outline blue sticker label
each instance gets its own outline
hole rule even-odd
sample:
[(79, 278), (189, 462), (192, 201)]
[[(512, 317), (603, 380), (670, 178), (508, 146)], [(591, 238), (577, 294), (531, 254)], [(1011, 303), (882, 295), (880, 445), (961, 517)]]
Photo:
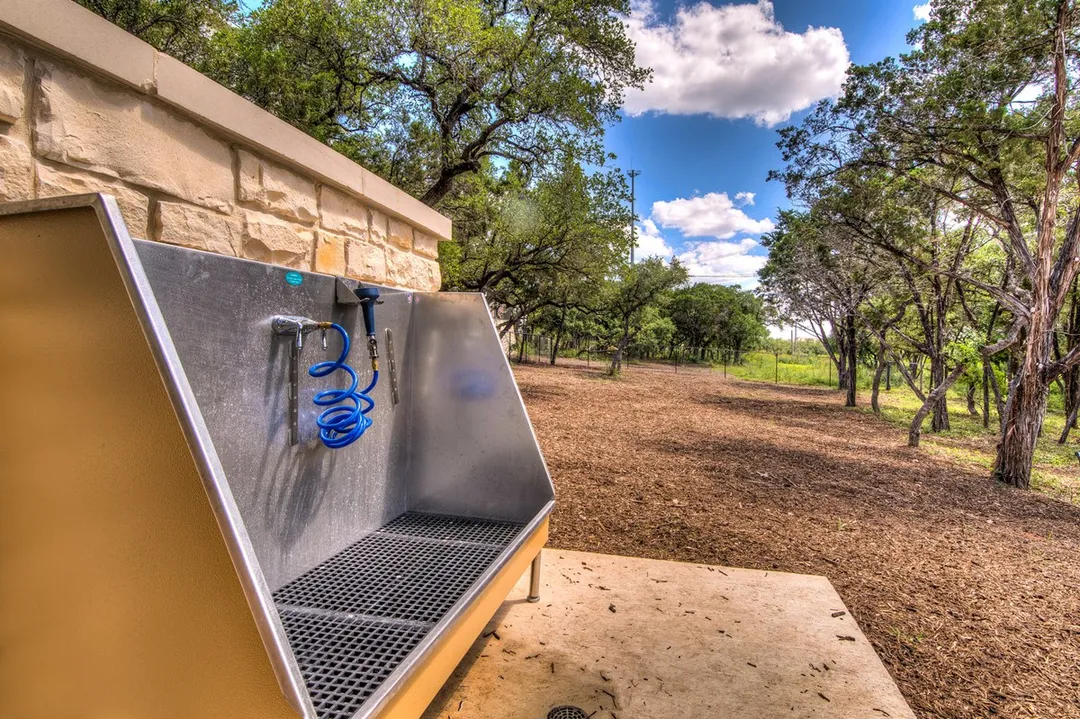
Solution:
[(294, 271), (286, 272), (285, 278), (286, 282), (290, 285), (295, 287), (301, 285), (303, 281), (303, 276), (298, 272)]

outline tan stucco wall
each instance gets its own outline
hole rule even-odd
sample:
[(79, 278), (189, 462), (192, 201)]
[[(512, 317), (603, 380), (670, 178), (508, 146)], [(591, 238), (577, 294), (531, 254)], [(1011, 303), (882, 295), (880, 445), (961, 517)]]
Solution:
[(439, 289), (438, 242), (450, 237), (449, 220), (363, 168), (69, 0), (3, 0), (0, 16), (0, 202), (97, 191), (115, 195), (132, 236), (417, 290)]

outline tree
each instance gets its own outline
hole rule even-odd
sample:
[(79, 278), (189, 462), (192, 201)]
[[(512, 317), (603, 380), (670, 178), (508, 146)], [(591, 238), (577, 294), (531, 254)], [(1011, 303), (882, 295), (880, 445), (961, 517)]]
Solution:
[(617, 374), (621, 371), (623, 358), (627, 347), (641, 329), (643, 316), (647, 309), (657, 304), (665, 294), (687, 281), (688, 273), (675, 258), (669, 265), (657, 257), (651, 257), (636, 264), (624, 266), (619, 278), (608, 286), (605, 312), (616, 329), (618, 340), (609, 370), (609, 374)]
[[(908, 37), (915, 50), (899, 59), (851, 69), (843, 97), (836, 104), (824, 103), (799, 127), (784, 130), (785, 161), (799, 165), (802, 174), (827, 180), (829, 168), (851, 161), (901, 174), (962, 207), (994, 228), (1013, 269), (1004, 288), (958, 271), (953, 276), (995, 298), (1011, 316), (1005, 337), (982, 350), (989, 356), (1015, 346), (1020, 361), (1008, 392), (993, 475), (1007, 484), (1028, 488), (1035, 445), (1043, 424), (1050, 384), (1080, 362), (1080, 346), (1057, 358), (1053, 355), (1056, 325), (1080, 266), (1080, 206), (1076, 191), (1080, 157), (1080, 126), (1073, 78), (1080, 61), (1076, 9), (1073, 0), (934, 0), (930, 19)], [(1021, 91), (1037, 88), (1039, 97), (1031, 103), (1017, 102)]]
[(626, 188), (622, 174), (615, 171), (587, 173), (570, 153), (565, 153), (559, 165), (529, 181), (514, 167), (499, 178), (486, 173), (467, 178), (464, 191), (454, 196), (455, 241), (439, 248), (446, 289), (483, 292), (498, 318), (501, 333), (543, 308), (554, 308), (563, 320), (570, 309), (597, 309), (600, 289), (628, 250)]
[(601, 140), (605, 125), (616, 120), (625, 88), (642, 86), (649, 72), (635, 65), (633, 45), (619, 16), (629, 13), (629, 0), (354, 0), (345, 3), (320, 0), (269, 0), (235, 27), (214, 37), (218, 52), (202, 69), (249, 99), (356, 160), (434, 207), (443, 203), (462, 177), (481, 172), (493, 157), (533, 171), (543, 167), (569, 143), (596, 165), (603, 161)]
[(764, 309), (762, 301), (752, 293), (733, 287), (704, 283), (697, 283), (689, 287), (682, 288), (673, 292), (665, 310), (675, 326), (677, 340), (697, 350), (702, 359), (709, 348), (718, 347), (733, 351), (737, 363), (741, 353), (754, 346), (768, 335), (764, 320)]
[(839, 387), (847, 391), (846, 406), (856, 406), (858, 351), (858, 311), (885, 274), (873, 260), (864, 246), (855, 242), (849, 230), (810, 212), (785, 211), (780, 213), (776, 230), (763, 236), (762, 243), (769, 251), (768, 261), (760, 273), (762, 296), (791, 321), (806, 321), (808, 330), (820, 339), (838, 370)]
[(717, 344), (722, 347), (730, 348), (733, 353), (733, 361), (739, 364), (742, 360), (742, 353), (754, 348), (769, 336), (764, 321), (765, 314), (762, 300), (753, 294), (734, 287), (721, 287), (724, 311), (721, 316), (717, 336)]
[(697, 283), (689, 287), (679, 289), (672, 294), (668, 305), (667, 312), (675, 327), (678, 340), (703, 352), (705, 348), (716, 343), (721, 320), (724, 310), (724, 299), (721, 286), (704, 283)]
[(658, 304), (646, 307), (641, 314), (638, 331), (634, 335), (632, 341), (633, 350), (638, 356), (648, 358), (657, 354), (670, 345), (674, 337), (676, 329), (670, 317), (666, 315), (665, 308)]
[(910, 305), (917, 323), (909, 330), (897, 322), (892, 325), (894, 333), (913, 349), (927, 358), (930, 366), (930, 391), (926, 396), (910, 381), (911, 388), (924, 402), (923, 414), (931, 414), (931, 428), (935, 432), (949, 429), (948, 409), (945, 391), (934, 392), (950, 375), (948, 346), (964, 328), (966, 319), (960, 309), (962, 290), (956, 276), (979, 239), (977, 216), (909, 178), (878, 170), (855, 167), (841, 167), (829, 185), (814, 184), (824, 192), (814, 203), (815, 212), (850, 229), (855, 239), (878, 251), (873, 258), (887, 271), (894, 269), (900, 285), (899, 292)]

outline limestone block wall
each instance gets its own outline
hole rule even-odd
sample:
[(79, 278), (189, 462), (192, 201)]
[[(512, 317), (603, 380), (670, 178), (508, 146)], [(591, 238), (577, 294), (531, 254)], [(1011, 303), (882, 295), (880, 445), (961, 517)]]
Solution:
[(0, 201), (39, 198), (72, 193), (103, 192), (115, 195), (132, 236), (415, 290), (439, 289), (438, 242), (451, 236), (449, 220), (332, 150), (68, 0), (5, 0), (0, 20)]

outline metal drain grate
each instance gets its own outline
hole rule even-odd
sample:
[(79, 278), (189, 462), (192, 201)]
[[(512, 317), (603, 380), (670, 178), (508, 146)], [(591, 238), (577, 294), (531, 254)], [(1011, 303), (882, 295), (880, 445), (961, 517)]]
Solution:
[(484, 545), (452, 544), (376, 533), (364, 538), (274, 593), (275, 601), (280, 604), (427, 623), (436, 623), (479, 577), (501, 551), (500, 547)]
[(523, 525), (408, 512), (342, 551), (273, 593), (291, 646), (320, 719), (350, 719), (432, 628), (476, 581), (521, 530)]
[(462, 541), (503, 546), (509, 543), (521, 530), (523, 525), (515, 523), (471, 519), (442, 515), (437, 515), (409, 512), (399, 517), (380, 529), (379, 533), (389, 533), (409, 536), (452, 541)]
[(588, 716), (584, 710), (575, 706), (560, 706), (552, 709), (547, 715), (547, 719), (587, 719)]
[(363, 703), (421, 640), (428, 630), (394, 623), (359, 620), (332, 614), (285, 610), (281, 611), (282, 622), (311, 698), (320, 719), (348, 719), (356, 713)]

